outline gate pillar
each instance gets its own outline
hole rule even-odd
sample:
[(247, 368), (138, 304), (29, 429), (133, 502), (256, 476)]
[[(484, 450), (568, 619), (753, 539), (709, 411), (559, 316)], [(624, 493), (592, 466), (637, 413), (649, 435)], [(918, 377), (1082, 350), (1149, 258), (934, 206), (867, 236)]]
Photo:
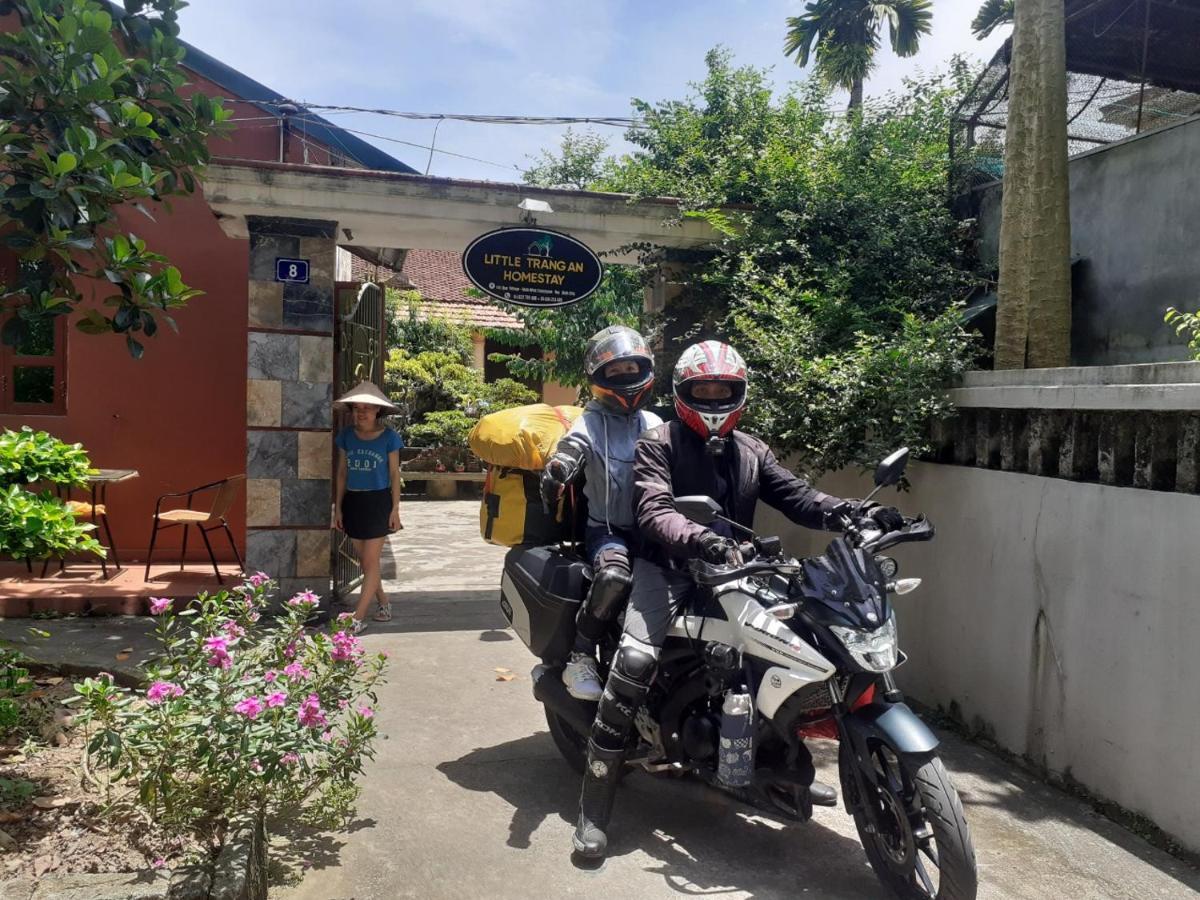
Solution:
[(263, 571), (279, 581), (282, 600), (308, 588), (326, 598), (331, 594), (331, 531), (332, 463), (333, 335), (336, 221), (247, 216), (250, 235), (247, 400), (247, 535), (246, 564), (248, 572)]

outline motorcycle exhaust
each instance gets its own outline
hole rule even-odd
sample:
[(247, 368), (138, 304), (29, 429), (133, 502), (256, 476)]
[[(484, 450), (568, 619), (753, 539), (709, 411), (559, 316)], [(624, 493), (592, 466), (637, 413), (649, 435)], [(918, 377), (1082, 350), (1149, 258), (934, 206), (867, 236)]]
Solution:
[[(556, 713), (581, 735), (586, 736), (590, 734), (598, 703), (578, 700), (570, 696), (561, 678), (561, 668), (539, 666), (534, 669), (534, 698)], [(539, 675), (537, 669), (542, 669)]]

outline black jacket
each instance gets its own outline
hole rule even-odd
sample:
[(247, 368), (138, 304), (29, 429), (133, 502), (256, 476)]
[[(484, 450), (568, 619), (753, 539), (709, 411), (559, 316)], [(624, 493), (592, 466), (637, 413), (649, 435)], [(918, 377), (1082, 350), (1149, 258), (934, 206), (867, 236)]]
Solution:
[(815, 529), (823, 529), (825, 513), (842, 501), (816, 490), (779, 464), (771, 450), (761, 440), (739, 431), (733, 432), (721, 457), (711, 455), (698, 435), (676, 420), (646, 431), (637, 442), (633, 469), (635, 515), (649, 557), (653, 558), (656, 545), (677, 558), (700, 557), (699, 537), (710, 528), (692, 522), (675, 509), (675, 496), (706, 495), (721, 503), (727, 517), (748, 528), (752, 527), (757, 503), (760, 498), (798, 524)]

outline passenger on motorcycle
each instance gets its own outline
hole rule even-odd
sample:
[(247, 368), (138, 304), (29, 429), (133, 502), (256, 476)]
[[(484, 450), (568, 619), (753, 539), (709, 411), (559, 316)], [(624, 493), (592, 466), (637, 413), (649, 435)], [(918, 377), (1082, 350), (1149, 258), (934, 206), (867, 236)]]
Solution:
[(619, 612), (629, 595), (635, 546), (632, 470), (635, 442), (645, 430), (661, 424), (661, 418), (643, 409), (651, 398), (654, 379), (652, 354), (644, 338), (630, 327), (610, 326), (591, 337), (585, 353), (585, 368), (593, 397), (547, 463), (541, 481), (543, 501), (552, 509), (566, 486), (582, 472), (588, 511), (584, 550), (593, 569), (592, 587), (578, 615), (575, 645), (562, 676), (569, 693), (578, 700), (599, 701), (602, 691), (596, 663), (596, 647), (609, 621)]
[[(746, 363), (732, 347), (713, 340), (688, 347), (679, 360), (672, 376), (677, 420), (648, 430), (637, 442), (633, 469), (636, 521), (644, 547), (633, 567), (633, 583), (622, 634), (591, 732), (578, 821), (573, 840), (575, 851), (586, 857), (603, 857), (618, 775), (623, 764), (636, 714), (650, 688), (668, 627), (693, 584), (683, 565), (690, 558), (701, 558), (713, 564), (740, 564), (741, 556), (731, 528), (720, 521), (709, 527), (694, 523), (675, 510), (675, 496), (706, 495), (721, 503), (726, 517), (749, 529), (760, 498), (796, 523), (814, 529), (825, 528), (833, 510), (848, 502), (816, 490), (780, 465), (763, 441), (735, 429), (747, 403)], [(870, 514), (884, 531), (903, 527), (903, 519), (895, 508), (875, 506)], [(814, 783), (811, 790), (815, 803), (832, 806), (837, 797), (832, 788)]]

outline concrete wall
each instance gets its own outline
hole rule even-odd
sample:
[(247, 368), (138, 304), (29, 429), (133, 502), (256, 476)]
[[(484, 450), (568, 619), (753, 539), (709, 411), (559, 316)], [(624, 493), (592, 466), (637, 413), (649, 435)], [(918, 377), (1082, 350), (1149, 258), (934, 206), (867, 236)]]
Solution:
[[(1195, 851), (1200, 845), (1200, 716), (1196, 715), (1200, 670), (1200, 556), (1195, 551), (1200, 496), (1114, 487), (959, 466), (914, 463), (910, 468), (912, 492), (883, 498), (911, 514), (924, 511), (939, 529), (930, 544), (903, 545), (893, 551), (905, 575), (924, 578), (921, 589), (897, 600), (900, 645), (912, 658), (897, 674), (902, 687), (920, 700), (951, 709), (1004, 746), (1058, 773), (1066, 773), (1096, 793), (1147, 816)], [(784, 536), (788, 548), (799, 554), (820, 552), (829, 537), (793, 527), (771, 510), (761, 512), (758, 527)], [(843, 471), (820, 482), (822, 489), (845, 496), (864, 496), (870, 479)]]
[[(1075, 269), (1072, 347), (1073, 362), (1078, 365), (1101, 365), (1187, 359), (1186, 343), (1162, 322), (1166, 306), (1192, 310), (1200, 305), (1200, 258), (1196, 253), (1196, 234), (1200, 232), (1200, 170), (1194, 162), (1200, 155), (1200, 117), (1074, 157), (1069, 163), (1073, 257), (1081, 259)], [(982, 258), (996, 260), (1000, 214), (1000, 184), (981, 188), (979, 215)]]

